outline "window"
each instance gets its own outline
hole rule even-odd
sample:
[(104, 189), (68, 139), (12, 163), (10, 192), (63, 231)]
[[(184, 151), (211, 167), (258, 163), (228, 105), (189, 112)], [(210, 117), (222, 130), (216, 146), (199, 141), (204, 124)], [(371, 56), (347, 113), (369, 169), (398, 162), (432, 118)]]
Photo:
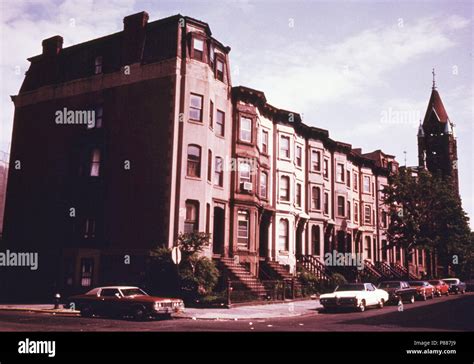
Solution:
[(302, 165), (302, 148), (300, 146), (296, 146), (295, 158), (295, 162), (298, 167), (301, 167)]
[(346, 183), (347, 187), (349, 187), (350, 189), (351, 181), (351, 175), (349, 170), (347, 170), (346, 173)]
[(369, 259), (371, 259), (372, 253), (371, 239), (370, 236), (366, 236), (365, 239), (365, 248), (368, 260)]
[(311, 159), (312, 165), (312, 171), (320, 171), (321, 169), (321, 152), (314, 150), (312, 150), (312, 161)]
[(371, 208), (369, 205), (365, 205), (364, 210), (364, 223), (367, 224), (371, 224), (371, 219), (372, 215)]
[(214, 180), (214, 184), (220, 187), (223, 187), (223, 159), (220, 157), (216, 157), (215, 160), (215, 165)]
[(87, 218), (85, 221), (84, 228), (84, 238), (87, 239), (91, 238), (95, 238), (95, 220), (91, 218)]
[(225, 113), (219, 110), (217, 110), (216, 129), (216, 134), (219, 136), (224, 136), (225, 128)]
[(381, 217), (382, 221), (382, 226), (383, 228), (387, 228), (388, 222), (388, 216), (386, 211), (382, 211)]
[(363, 179), (363, 192), (366, 193), (370, 193), (370, 176), (364, 176)]
[(200, 177), (201, 165), (201, 147), (194, 145), (190, 144), (192, 145), (188, 145), (187, 152), (187, 176), (194, 177)]
[(210, 205), (208, 202), (206, 205), (206, 233), (209, 234), (210, 232)]
[(312, 244), (313, 249), (312, 251), (313, 255), (319, 256), (320, 254), (320, 231), (320, 227), (316, 225), (313, 225), (311, 230)]
[(280, 139), (280, 157), (289, 158), (290, 158), (290, 152), (289, 148), (290, 138), (285, 136), (282, 136)]
[(103, 59), (103, 57), (102, 56), (98, 56), (94, 58), (96, 59), (95, 60), (94, 65), (95, 65), (94, 70), (94, 74), (97, 74), (95, 75), (102, 73)]
[(190, 99), (190, 114), (189, 116), (191, 120), (202, 122), (202, 113), (203, 97), (200, 95), (195, 94), (191, 94)]
[(210, 183), (212, 180), (212, 152), (209, 148), (208, 153), (208, 162), (207, 179)]
[(278, 247), (280, 251), (288, 251), (289, 249), (289, 224), (287, 219), (281, 219), (279, 223), (279, 236), (278, 243), (279, 243)]
[(324, 214), (328, 215), (329, 213), (329, 195), (326, 191), (324, 194)]
[(354, 202), (354, 221), (357, 222), (359, 221), (359, 206), (358, 202)]
[(353, 187), (355, 191), (358, 191), (358, 180), (359, 176), (357, 172), (356, 174), (354, 171), (353, 176)]
[(351, 220), (351, 205), (350, 201), (347, 201), (347, 219), (350, 220)]
[(197, 201), (187, 200), (186, 203), (186, 213), (184, 225), (184, 232), (187, 233), (191, 233), (195, 231), (198, 231), (199, 213), (199, 202)]
[(329, 178), (329, 161), (328, 159), (324, 159), (323, 173), (323, 177), (325, 178)]
[(218, 80), (223, 81), (224, 81), (224, 65), (223, 61), (219, 60), (217, 60), (216, 67), (216, 76)]
[(262, 130), (261, 137), (261, 149), (262, 153), (267, 154), (268, 154), (268, 131), (264, 130)]
[(289, 201), (289, 177), (287, 176), (282, 176), (280, 180), (280, 199), (283, 201)]
[(321, 189), (318, 187), (312, 187), (312, 209), (315, 210), (320, 210), (321, 208)]
[(338, 196), (337, 198), (338, 216), (341, 217), (345, 217), (345, 198), (342, 196)]
[(241, 117), (240, 120), (240, 140), (245, 142), (249, 142), (249, 144), (252, 140), (252, 120), (249, 118), (245, 117)]
[(240, 161), (239, 166), (239, 183), (241, 184), (245, 182), (251, 182), (251, 170), (250, 165), (248, 162), (244, 161)]
[(301, 184), (297, 183), (296, 186), (296, 190), (295, 188), (296, 194), (295, 198), (296, 200), (296, 206), (301, 207), (302, 196), (301, 195), (302, 190), (301, 188)]
[(212, 129), (213, 127), (214, 110), (214, 104), (212, 100), (210, 101), (209, 114), (209, 125)]
[(91, 287), (92, 285), (93, 273), (94, 264), (94, 260), (90, 258), (82, 258), (81, 261), (81, 287)]
[(201, 61), (203, 60), (204, 48), (204, 41), (200, 39), (194, 38), (193, 41), (193, 58)]
[(267, 190), (268, 176), (266, 172), (262, 172), (260, 176), (260, 196), (263, 198), (267, 198)]
[(339, 182), (344, 182), (344, 165), (339, 163), (337, 164), (336, 173), (336, 181)]
[(212, 68), (214, 67), (215, 55), (215, 50), (213, 46), (211, 44), (209, 47), (209, 59), (211, 67)]
[(94, 109), (94, 122), (92, 123), (88, 123), (87, 125), (87, 129), (100, 128), (102, 127), (103, 111), (103, 107), (101, 106), (96, 106)]
[(249, 247), (249, 215), (248, 211), (240, 211), (242, 210), (238, 211), (238, 249), (241, 250), (247, 250)]
[(90, 172), (90, 176), (94, 177), (98, 177), (100, 174), (101, 153), (100, 149), (95, 148), (94, 150), (93, 148), (91, 155)]

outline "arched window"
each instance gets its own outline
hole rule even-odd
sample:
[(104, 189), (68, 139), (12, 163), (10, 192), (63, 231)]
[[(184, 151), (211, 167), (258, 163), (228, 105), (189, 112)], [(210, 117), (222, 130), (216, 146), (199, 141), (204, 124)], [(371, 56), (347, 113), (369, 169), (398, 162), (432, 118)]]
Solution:
[(320, 232), (320, 227), (316, 225), (313, 225), (312, 228), (311, 232), (312, 242), (312, 254), (318, 256), (320, 255), (320, 239), (321, 235)]
[(278, 243), (279, 243), (278, 247), (280, 251), (288, 251), (289, 249), (289, 223), (287, 219), (281, 219), (279, 223), (279, 238)]
[(200, 177), (201, 173), (201, 147), (197, 145), (191, 144), (189, 144), (187, 150), (187, 176), (196, 177)]

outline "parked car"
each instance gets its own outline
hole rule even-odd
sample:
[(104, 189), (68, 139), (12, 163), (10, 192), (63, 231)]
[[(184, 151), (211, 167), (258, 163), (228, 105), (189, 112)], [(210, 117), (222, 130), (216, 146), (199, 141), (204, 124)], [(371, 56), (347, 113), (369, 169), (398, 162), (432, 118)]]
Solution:
[(405, 301), (405, 302), (414, 303), (417, 295), (417, 289), (411, 286), (405, 281), (382, 281), (378, 286), (378, 288), (387, 291), (389, 295), (389, 302), (398, 303)]
[(416, 288), (417, 292), (417, 294), (416, 298), (421, 300), (426, 301), (428, 297), (432, 298), (433, 299), (434, 298), (435, 290), (433, 286), (426, 281), (409, 281), (408, 284), (412, 287)]
[(369, 306), (375, 306), (382, 308), (389, 298), (388, 292), (378, 289), (371, 283), (351, 283), (337, 286), (333, 293), (320, 295), (320, 303), (325, 309), (346, 308), (355, 308), (362, 312)]
[(458, 294), (459, 293), (464, 294), (466, 291), (466, 284), (459, 279), (457, 278), (444, 278), (446, 279), (442, 279), (445, 283), (449, 285), (449, 292), (452, 293)]
[(70, 306), (72, 302), (83, 317), (90, 317), (94, 315), (115, 316), (130, 316), (136, 319), (142, 319), (148, 317), (156, 317), (162, 315), (170, 316), (171, 314), (184, 311), (184, 304), (181, 299), (167, 298), (150, 296), (138, 287), (126, 286), (110, 286), (95, 288), (82, 295), (71, 296), (68, 300)]
[(441, 297), (443, 295), (449, 296), (449, 285), (443, 281), (441, 280), (430, 280), (429, 283), (434, 286), (435, 290), (435, 296), (437, 296)]

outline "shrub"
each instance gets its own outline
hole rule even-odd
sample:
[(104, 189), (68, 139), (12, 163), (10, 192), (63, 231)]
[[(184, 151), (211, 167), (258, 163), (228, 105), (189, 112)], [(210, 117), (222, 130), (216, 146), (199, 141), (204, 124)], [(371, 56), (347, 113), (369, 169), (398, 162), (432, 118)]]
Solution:
[(331, 286), (335, 287), (334, 288), (339, 285), (347, 284), (347, 280), (346, 279), (342, 274), (338, 273), (333, 273), (331, 276)]

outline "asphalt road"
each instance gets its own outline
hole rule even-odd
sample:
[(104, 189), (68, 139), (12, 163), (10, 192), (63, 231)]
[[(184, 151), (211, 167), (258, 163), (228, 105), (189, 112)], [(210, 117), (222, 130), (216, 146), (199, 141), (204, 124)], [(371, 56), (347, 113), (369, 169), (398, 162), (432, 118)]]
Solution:
[(397, 306), (387, 306), (382, 309), (372, 308), (363, 313), (357, 312), (326, 313), (315, 310), (307, 315), (289, 318), (245, 320), (200, 320), (178, 319), (138, 322), (133, 321), (102, 318), (65, 317), (48, 314), (13, 311), (0, 311), (0, 331), (18, 331), (22, 332), (35, 331), (43, 332), (50, 331), (170, 331), (178, 332), (189, 331), (237, 331), (241, 332), (256, 331), (470, 331), (474, 331), (474, 293), (438, 298), (424, 302), (418, 301), (414, 304), (405, 304), (403, 312), (399, 312)]

